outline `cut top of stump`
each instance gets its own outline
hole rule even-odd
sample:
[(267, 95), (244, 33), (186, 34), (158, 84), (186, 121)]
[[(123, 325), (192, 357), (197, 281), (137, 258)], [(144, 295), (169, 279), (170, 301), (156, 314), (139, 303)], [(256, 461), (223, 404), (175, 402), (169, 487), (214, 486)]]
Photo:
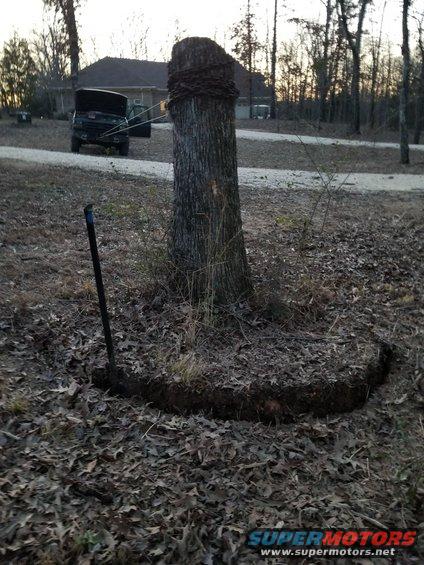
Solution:
[(174, 103), (194, 96), (233, 100), (237, 98), (239, 94), (234, 81), (234, 60), (225, 50), (209, 38), (189, 37), (175, 44), (172, 51), (172, 58), (168, 65), (169, 79), (168, 77), (169, 105), (171, 112)]
[[(189, 37), (177, 42), (173, 47), (171, 60), (168, 65), (170, 74), (180, 71), (195, 68), (206, 67), (213, 64), (216, 65), (222, 64), (224, 68), (234, 62), (232, 57), (220, 46), (215, 42), (209, 38), (203, 37)], [(230, 76), (232, 71), (230, 68), (229, 72)]]

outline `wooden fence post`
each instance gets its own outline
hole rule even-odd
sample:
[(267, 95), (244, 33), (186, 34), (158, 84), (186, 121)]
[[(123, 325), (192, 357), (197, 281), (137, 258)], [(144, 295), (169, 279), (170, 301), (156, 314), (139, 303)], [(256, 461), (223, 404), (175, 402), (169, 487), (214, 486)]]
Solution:
[(238, 187), (234, 106), (238, 93), (234, 83), (233, 59), (213, 41), (207, 38), (185, 38), (174, 45), (169, 66), (169, 111), (173, 121), (174, 157), (174, 204), (169, 246), (170, 258), (175, 267), (177, 283), (195, 299), (210, 298), (219, 303), (232, 303), (248, 295), (252, 289), (242, 230)]

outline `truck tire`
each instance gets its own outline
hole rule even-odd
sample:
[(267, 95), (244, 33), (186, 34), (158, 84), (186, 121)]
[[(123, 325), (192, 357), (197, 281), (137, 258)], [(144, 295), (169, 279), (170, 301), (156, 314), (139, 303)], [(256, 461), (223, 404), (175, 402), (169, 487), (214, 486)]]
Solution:
[(128, 141), (119, 145), (119, 155), (124, 156), (128, 156), (129, 150), (129, 143)]
[(71, 140), (71, 152), (75, 153), (79, 153), (80, 149), (80, 144), (81, 146), (80, 140), (75, 137), (72, 137)]

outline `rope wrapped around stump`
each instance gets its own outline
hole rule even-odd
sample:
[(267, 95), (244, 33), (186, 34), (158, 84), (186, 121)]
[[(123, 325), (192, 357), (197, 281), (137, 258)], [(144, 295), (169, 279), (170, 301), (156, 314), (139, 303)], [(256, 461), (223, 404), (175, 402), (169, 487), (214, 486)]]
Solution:
[(201, 96), (219, 99), (235, 100), (240, 95), (233, 79), (229, 79), (223, 76), (226, 67), (233, 65), (233, 61), (230, 60), (210, 65), (195, 67), (181, 71), (170, 73), (168, 80), (168, 85), (169, 97), (168, 108), (172, 110), (172, 106), (177, 102), (190, 97)]

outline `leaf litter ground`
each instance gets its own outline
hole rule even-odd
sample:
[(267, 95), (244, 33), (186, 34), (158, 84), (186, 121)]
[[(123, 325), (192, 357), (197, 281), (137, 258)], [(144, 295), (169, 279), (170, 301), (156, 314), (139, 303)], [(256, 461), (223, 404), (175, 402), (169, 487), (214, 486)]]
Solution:
[[(257, 293), (253, 302), (218, 313), (207, 306), (195, 309), (167, 289), (163, 272), (171, 187), (146, 181), (10, 164), (1, 167), (3, 248), (2, 253), (2, 406), (1, 553), (6, 562), (72, 563), (76, 562), (259, 563), (258, 558), (243, 547), (245, 531), (254, 526), (319, 527), (420, 527), (423, 521), (422, 424), (423, 389), (422, 316), (423, 197), (417, 194), (335, 194), (331, 203), (326, 197), (319, 203), (312, 227), (304, 231), (317, 195), (285, 188), (274, 192), (241, 190), (246, 241)], [(365, 406), (347, 414), (317, 418), (311, 415), (273, 426), (252, 422), (215, 420), (202, 414), (187, 416), (162, 412), (139, 400), (118, 398), (89, 384), (91, 368), (104, 364), (105, 358), (82, 210), (89, 200), (95, 203), (99, 243), (119, 363), (133, 372), (197, 387), (213, 379), (232, 388), (249, 387), (255, 377), (270, 382), (316, 363), (317, 374), (331, 369), (362, 369), (371, 343), (382, 339), (397, 347), (388, 382), (371, 394)], [(420, 562), (421, 547), (398, 562)], [(290, 365), (283, 361), (290, 350)]]

